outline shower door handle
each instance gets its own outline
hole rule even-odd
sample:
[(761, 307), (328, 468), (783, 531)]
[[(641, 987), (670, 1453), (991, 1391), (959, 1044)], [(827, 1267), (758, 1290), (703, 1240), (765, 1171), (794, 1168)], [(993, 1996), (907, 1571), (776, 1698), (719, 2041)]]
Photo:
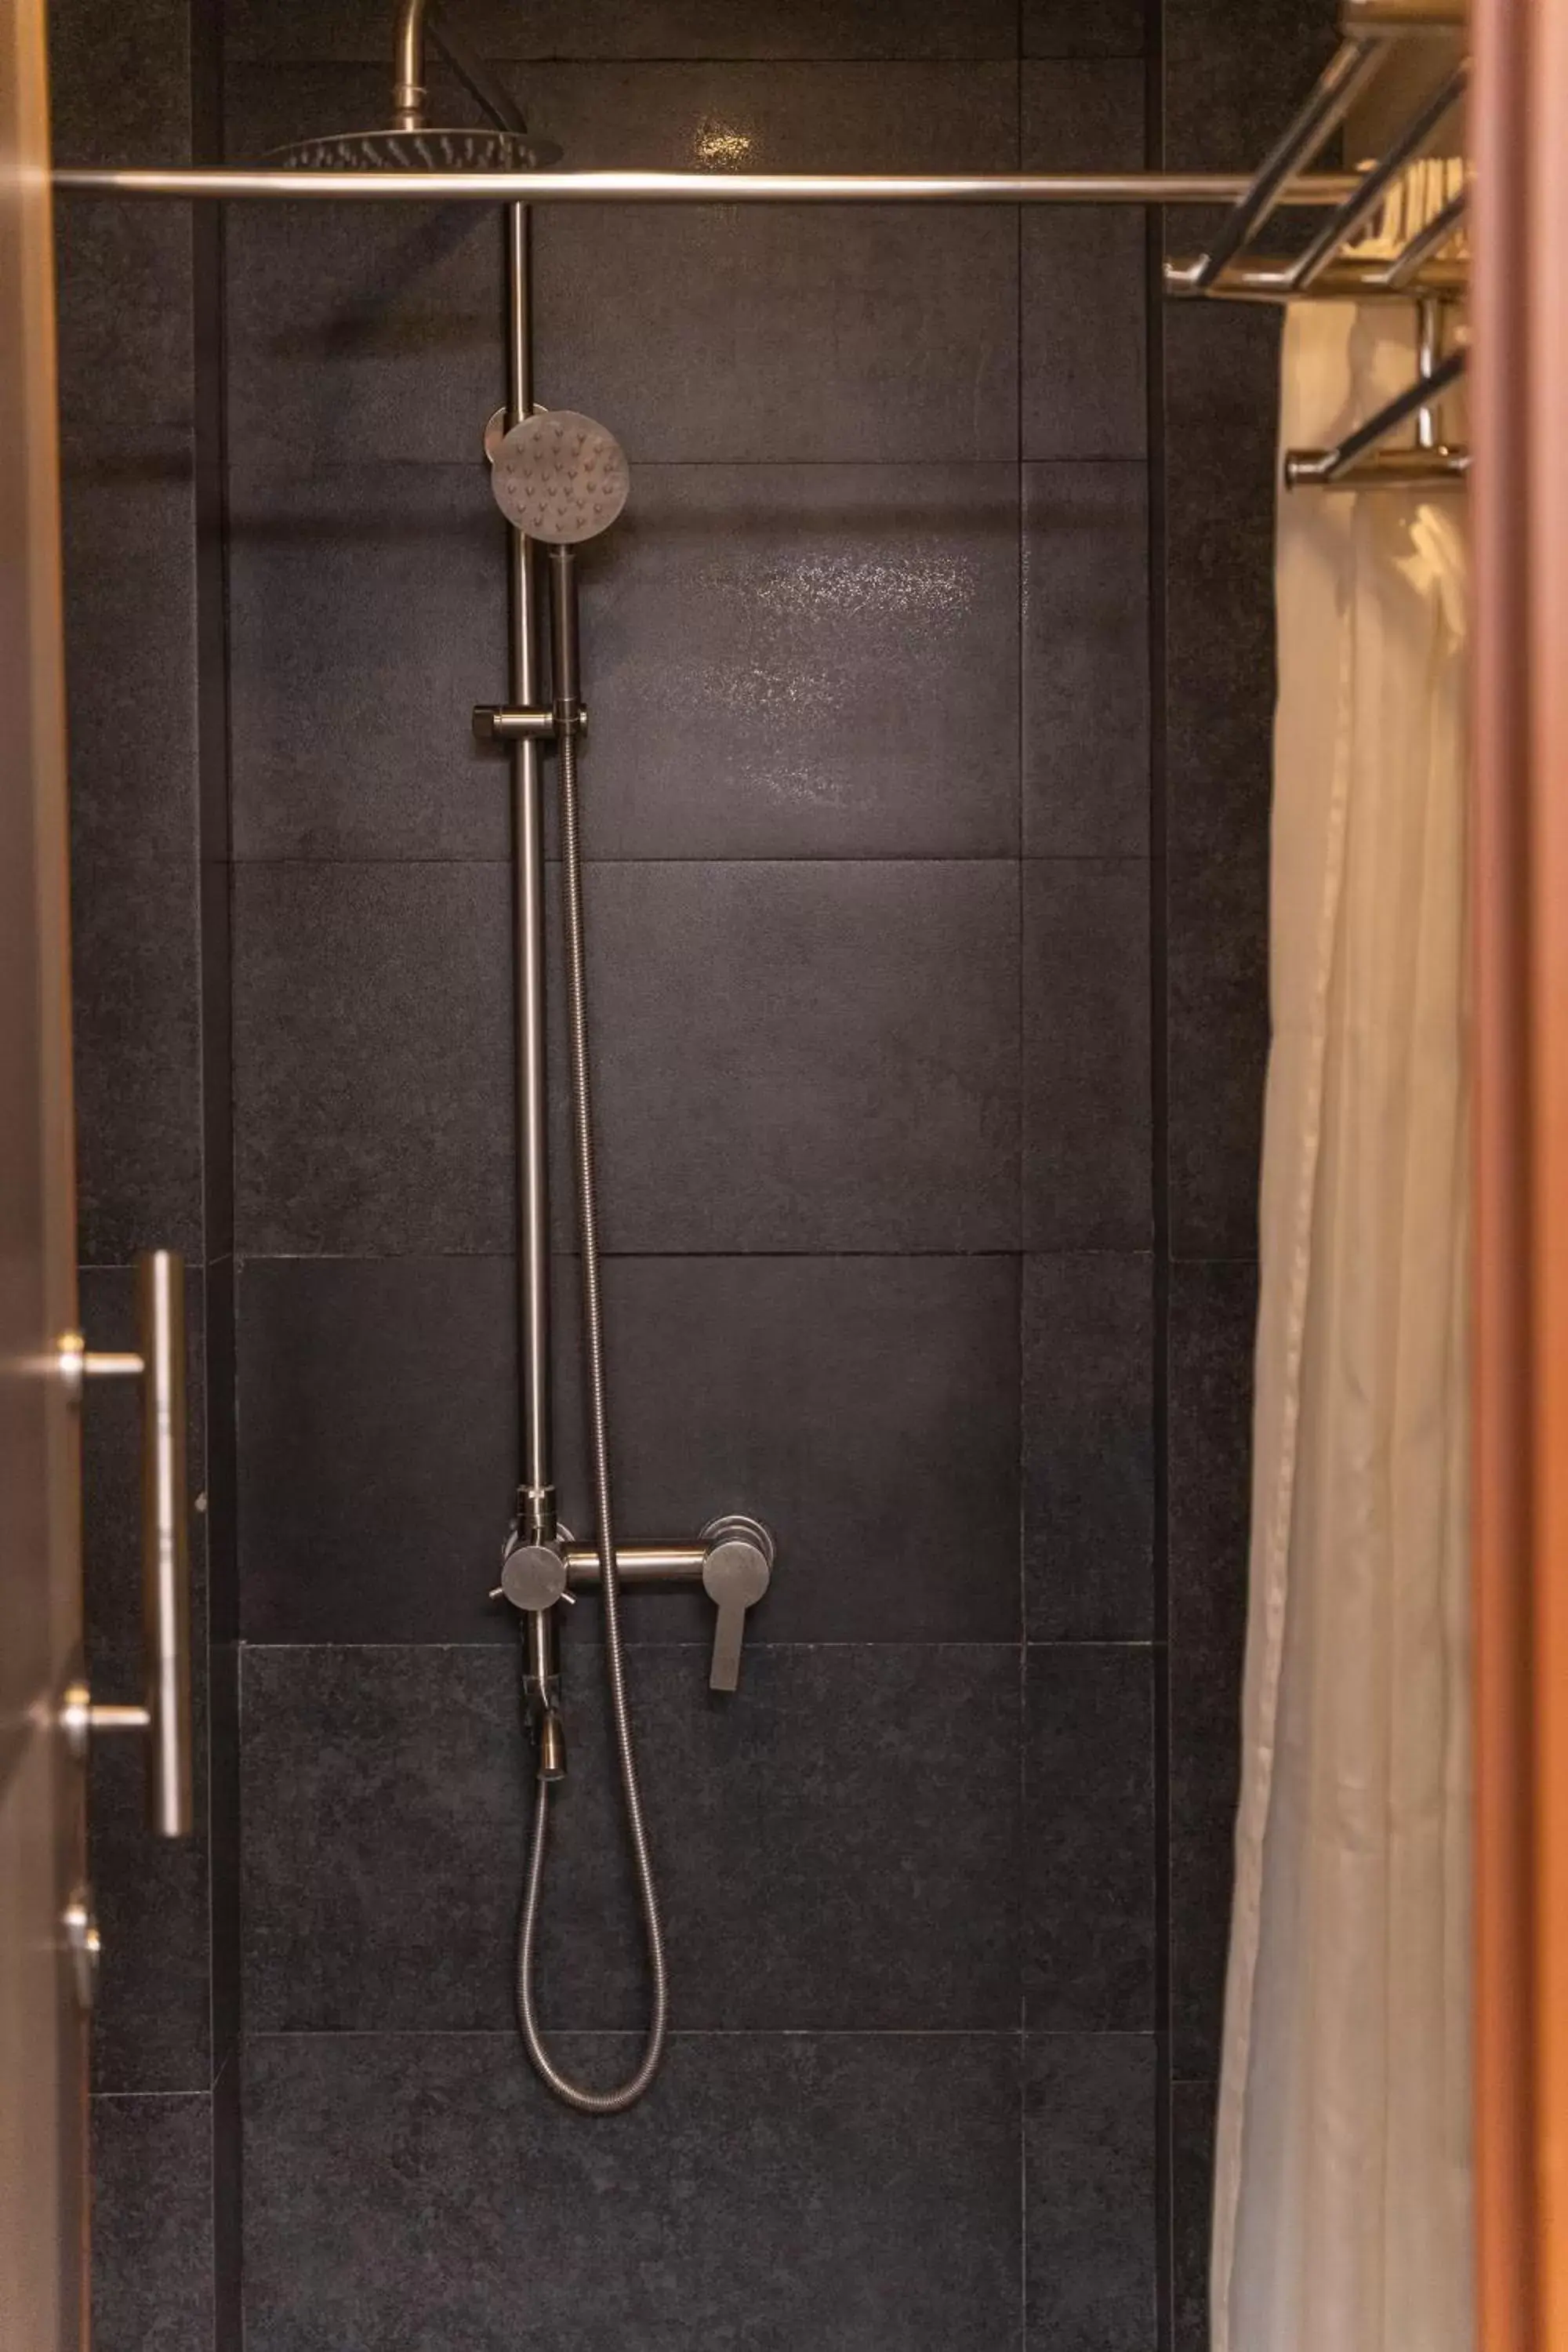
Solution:
[(96, 1704), (84, 1684), (73, 1683), (64, 1695), (59, 1717), (68, 1742), (82, 1756), (91, 1731), (144, 1729), (148, 1738), (148, 1805), (150, 1826), (161, 1838), (186, 1837), (194, 1827), (189, 1559), (187, 1517), (184, 1268), (178, 1254), (158, 1251), (140, 1254), (136, 1265), (138, 1351), (109, 1353), (89, 1351), (79, 1334), (68, 1334), (59, 1349), (60, 1370), (73, 1396), (79, 1398), (88, 1378), (138, 1377), (142, 1383), (142, 1548), (145, 1698), (142, 1706)]

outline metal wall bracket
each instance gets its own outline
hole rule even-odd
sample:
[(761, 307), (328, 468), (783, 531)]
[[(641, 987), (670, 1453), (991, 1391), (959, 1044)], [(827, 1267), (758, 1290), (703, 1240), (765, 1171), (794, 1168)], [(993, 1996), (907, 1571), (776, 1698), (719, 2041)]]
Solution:
[[(483, 745), (534, 740), (555, 740), (560, 730), (557, 711), (552, 707), (514, 708), (476, 705), (471, 717), (475, 740)], [(573, 717), (572, 731), (580, 737), (586, 735), (588, 723), (586, 709), (579, 705)]]
[[(1438, 438), (1438, 404), (1442, 393), (1464, 376), (1468, 352), (1462, 346), (1440, 359), (1424, 333), (1419, 373), (1415, 380), (1336, 446), (1323, 450), (1299, 449), (1287, 452), (1282, 464), (1286, 488), (1429, 489), (1462, 486), (1469, 467), (1468, 450), (1448, 447)], [(1412, 417), (1416, 420), (1417, 440), (1413, 447), (1385, 450), (1380, 445)]]

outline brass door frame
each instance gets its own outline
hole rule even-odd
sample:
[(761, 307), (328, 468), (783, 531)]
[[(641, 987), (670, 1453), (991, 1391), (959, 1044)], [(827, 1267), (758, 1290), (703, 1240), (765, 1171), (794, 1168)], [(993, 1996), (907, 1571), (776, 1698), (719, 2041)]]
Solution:
[(1475, 168), (1472, 424), (1476, 575), (1475, 698), (1477, 1165), (1475, 1504), (1478, 2266), (1481, 2352), (1568, 2352), (1568, 440), (1562, 423), (1568, 331), (1568, 0), (1477, 0), (1472, 137)]
[(77, 1420), (58, 1369), (58, 1339), (75, 1326), (75, 1212), (70, 1089), (67, 835), (52, 264), (44, 20), (40, 0), (0, 0), (0, 2337), (18, 2352), (72, 2352), (87, 2339), (86, 2033), (64, 1923), (68, 1906), (84, 1893), (83, 1777), (58, 1727), (58, 1703), (79, 1654), (81, 1610)]

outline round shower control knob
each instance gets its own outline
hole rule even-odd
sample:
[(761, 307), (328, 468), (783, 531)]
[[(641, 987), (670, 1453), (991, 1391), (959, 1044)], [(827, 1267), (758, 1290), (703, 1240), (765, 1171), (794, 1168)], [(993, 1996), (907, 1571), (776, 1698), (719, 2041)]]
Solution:
[(519, 1611), (540, 1612), (552, 1607), (566, 1594), (567, 1569), (563, 1549), (552, 1544), (519, 1542), (512, 1545), (502, 1559), (500, 1591)]

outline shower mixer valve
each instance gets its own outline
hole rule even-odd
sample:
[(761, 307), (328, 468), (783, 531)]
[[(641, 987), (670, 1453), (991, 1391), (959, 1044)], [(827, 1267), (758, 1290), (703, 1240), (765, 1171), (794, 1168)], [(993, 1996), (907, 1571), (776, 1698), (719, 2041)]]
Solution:
[[(716, 1607), (709, 1687), (719, 1692), (737, 1690), (747, 1614), (768, 1589), (775, 1556), (773, 1535), (759, 1520), (732, 1513), (710, 1521), (694, 1545), (619, 1545), (616, 1555), (622, 1588), (700, 1583)], [(535, 1616), (601, 1583), (601, 1563), (595, 1548), (575, 1544), (565, 1529), (554, 1539), (529, 1539), (514, 1529), (503, 1555), (500, 1583), (491, 1591), (491, 1600), (504, 1599), (521, 1612)]]

